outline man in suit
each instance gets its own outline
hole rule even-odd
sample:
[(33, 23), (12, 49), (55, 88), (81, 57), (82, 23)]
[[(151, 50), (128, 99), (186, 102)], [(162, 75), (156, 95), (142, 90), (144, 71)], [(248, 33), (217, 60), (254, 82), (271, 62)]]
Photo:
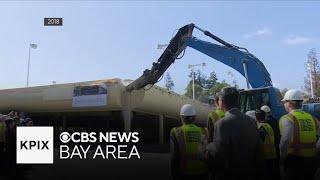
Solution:
[(262, 145), (256, 126), (249, 116), (242, 113), (239, 109), (239, 92), (233, 87), (222, 88), (220, 93), (222, 109), (226, 112), (225, 117), (216, 123), (213, 138), (213, 142), (209, 143), (206, 147), (202, 149), (209, 163), (214, 166), (216, 177), (217, 180), (227, 180), (231, 179), (244, 180), (251, 180), (262, 179), (264, 174), (264, 165)]

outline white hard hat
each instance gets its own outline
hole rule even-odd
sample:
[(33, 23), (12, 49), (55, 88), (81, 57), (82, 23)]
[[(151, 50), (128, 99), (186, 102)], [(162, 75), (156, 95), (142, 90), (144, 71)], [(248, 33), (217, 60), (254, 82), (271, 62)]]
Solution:
[(191, 104), (186, 104), (182, 106), (180, 111), (180, 115), (183, 116), (194, 116), (196, 115), (196, 111), (195, 110)]
[(249, 110), (251, 111), (247, 111), (245, 114), (254, 119), (256, 119), (255, 111), (253, 110)]
[(285, 93), (284, 99), (283, 97), (282, 101), (303, 101), (303, 96), (301, 92), (301, 91), (295, 89), (291, 89), (289, 90)]
[(265, 111), (263, 112), (267, 113), (271, 112), (271, 110), (269, 106), (265, 105), (261, 107), (260, 110)]

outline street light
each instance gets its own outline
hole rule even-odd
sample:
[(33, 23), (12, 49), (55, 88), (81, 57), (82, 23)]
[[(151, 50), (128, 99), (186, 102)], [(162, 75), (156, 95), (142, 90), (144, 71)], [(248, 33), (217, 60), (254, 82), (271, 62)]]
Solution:
[(32, 42), (29, 46), (28, 62), (27, 79), (27, 87), (29, 87), (29, 76), (30, 62), (30, 54), (31, 48), (34, 49), (38, 48), (37, 47), (37, 44), (32, 44)]
[(192, 91), (193, 99), (194, 101), (195, 99), (195, 90), (194, 81), (195, 77), (194, 72), (194, 67), (198, 66), (202, 66), (202, 67), (206, 66), (206, 63), (200, 63), (202, 64), (198, 64), (188, 65), (188, 68), (191, 69), (192, 75), (192, 83), (193, 83), (192, 87), (193, 93)]
[(313, 85), (312, 74), (312, 65), (309, 63), (307, 63), (308, 69), (309, 70), (310, 82), (311, 96), (313, 99), (314, 95)]

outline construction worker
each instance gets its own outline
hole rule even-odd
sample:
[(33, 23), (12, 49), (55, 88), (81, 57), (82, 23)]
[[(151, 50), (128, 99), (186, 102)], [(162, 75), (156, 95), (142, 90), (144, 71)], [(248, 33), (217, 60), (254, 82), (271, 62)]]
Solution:
[(280, 176), (278, 163), (276, 150), (275, 143), (275, 138), (274, 131), (272, 127), (268, 122), (268, 116), (267, 114), (271, 112), (270, 108), (269, 107), (265, 105), (259, 109), (256, 109), (255, 114), (258, 129), (261, 140), (262, 140), (264, 153), (264, 157), (266, 164), (266, 174), (268, 178), (269, 179), (273, 179), (275, 180), (280, 179)]
[(257, 128), (258, 127), (257, 124), (255, 110), (249, 110), (251, 111), (247, 111), (245, 114), (250, 117), (252, 121), (256, 127)]
[(302, 93), (297, 90), (292, 89), (287, 91), (282, 101), (288, 114), (281, 117), (279, 124), (280, 132), (281, 136), (279, 150), (280, 148), (280, 163), (283, 167), (283, 172), (284, 178), (289, 180), (294, 179), (300, 180), (304, 179), (308, 179), (313, 180), (316, 170), (316, 158), (315, 158), (317, 150), (319, 151), (319, 146), (315, 146), (319, 144), (319, 140), (317, 144), (319, 133), (319, 122), (310, 114), (301, 110), (303, 99)]
[[(265, 121), (272, 127), (274, 135), (275, 146), (276, 150), (277, 160), (279, 162), (279, 156), (280, 156), (279, 149), (280, 137), (279, 124), (279, 120), (274, 118), (272, 115), (272, 113), (271, 109), (268, 105), (264, 105), (259, 109), (265, 112)], [(277, 166), (280, 166), (278, 162)], [(281, 173), (279, 171), (277, 173)], [(279, 169), (279, 167), (278, 168), (278, 171)], [(280, 174), (279, 175), (280, 177)]]
[(180, 113), (181, 119), (183, 125), (172, 129), (170, 135), (171, 164), (171, 170), (173, 179), (181, 179), (185, 180), (190, 179), (194, 180), (197, 179), (208, 179), (208, 169), (206, 163), (200, 160), (201, 156), (199, 153), (199, 147), (201, 142), (206, 142), (208, 137), (208, 133), (205, 128), (199, 127), (194, 124), (196, 115), (195, 109), (190, 104), (186, 104), (182, 106)]
[(214, 134), (214, 125), (218, 120), (222, 119), (225, 115), (225, 114), (221, 107), (221, 102), (219, 96), (219, 92), (218, 94), (217, 92), (215, 97), (211, 96), (209, 98), (209, 104), (212, 108), (214, 107), (216, 108), (215, 111), (210, 112), (208, 115), (207, 127), (209, 132), (209, 142), (212, 142), (213, 132)]
[(271, 110), (269, 106), (268, 105), (265, 105), (261, 106), (260, 110), (264, 112), (265, 114), (265, 119), (264, 117), (265, 121), (268, 121), (271, 115)]

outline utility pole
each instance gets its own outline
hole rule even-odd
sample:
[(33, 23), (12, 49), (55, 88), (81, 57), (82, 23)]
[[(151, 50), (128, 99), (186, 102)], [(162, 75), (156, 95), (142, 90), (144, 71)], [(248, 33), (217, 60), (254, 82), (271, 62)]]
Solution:
[(31, 48), (36, 49), (37, 48), (37, 44), (32, 44), (32, 42), (29, 46), (28, 61), (27, 77), (27, 87), (29, 87), (29, 77), (30, 63), (30, 56)]
[(312, 99), (314, 96), (313, 83), (312, 70), (312, 66), (309, 62), (307, 65), (309, 70), (310, 82), (311, 95)]
[(192, 95), (194, 101), (195, 99), (195, 90), (194, 81), (195, 77), (194, 70), (192, 67), (192, 82), (193, 84), (192, 89), (192, 93), (193, 97)]
[(192, 96), (194, 101), (195, 99), (195, 87), (194, 84), (195, 86), (194, 79), (195, 81), (195, 76), (194, 67), (198, 66), (202, 66), (202, 67), (206, 66), (206, 63), (200, 63), (202, 64), (198, 64), (188, 65), (188, 68), (191, 69), (192, 75)]

